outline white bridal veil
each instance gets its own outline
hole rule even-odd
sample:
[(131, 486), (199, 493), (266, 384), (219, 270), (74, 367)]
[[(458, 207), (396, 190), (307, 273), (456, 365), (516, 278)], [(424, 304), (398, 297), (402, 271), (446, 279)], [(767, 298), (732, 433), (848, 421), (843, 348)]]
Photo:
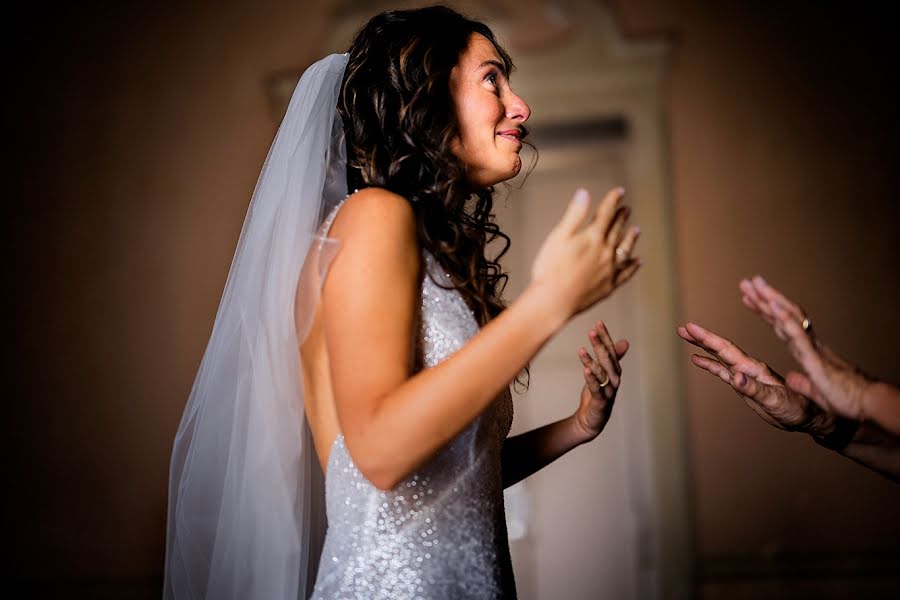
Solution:
[(333, 54), (312, 65), (301, 77), (263, 167), (246, 216), (211, 335), (174, 441), (170, 472), (164, 597), (168, 599), (218, 599), (296, 600), (307, 596), (314, 582), (325, 525), (323, 480), (304, 415), (299, 346), (309, 331), (323, 275), (337, 249), (337, 241), (318, 237), (320, 221), (346, 194), (345, 153), (342, 123), (335, 110), (348, 55)]

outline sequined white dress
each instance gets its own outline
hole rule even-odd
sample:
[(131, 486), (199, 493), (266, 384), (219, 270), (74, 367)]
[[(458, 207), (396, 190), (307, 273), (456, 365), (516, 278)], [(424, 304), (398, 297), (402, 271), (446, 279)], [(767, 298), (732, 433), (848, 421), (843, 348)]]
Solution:
[[(370, 484), (355, 466), (339, 433), (331, 449), (326, 472), (326, 504), (328, 527), (313, 595), (314, 599), (404, 600), (408, 599), (515, 598), (515, 590), (505, 522), (501, 468), (501, 449), (512, 422), (512, 400), (508, 388), (474, 421), (437, 454), (433, 459), (390, 491), (382, 491)], [(448, 277), (432, 254), (424, 250), (416, 345), (415, 371), (432, 367), (449, 357), (478, 331), (478, 324), (459, 293), (436, 285)], [(326, 232), (336, 213), (336, 208), (325, 224)]]

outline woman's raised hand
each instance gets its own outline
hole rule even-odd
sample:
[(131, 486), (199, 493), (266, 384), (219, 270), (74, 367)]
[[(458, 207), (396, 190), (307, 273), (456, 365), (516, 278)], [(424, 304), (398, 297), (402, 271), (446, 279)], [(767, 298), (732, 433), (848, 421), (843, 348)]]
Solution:
[(631, 209), (619, 204), (624, 194), (624, 188), (616, 188), (608, 192), (592, 212), (589, 193), (583, 189), (577, 190), (563, 217), (546, 238), (533, 264), (532, 271), (532, 284), (543, 285), (554, 292), (569, 316), (574, 316), (610, 295), (615, 289), (630, 279), (642, 264), (641, 259), (630, 256), (640, 231), (637, 227), (628, 227), (627, 223)]
[(609, 420), (613, 406), (621, 381), (621, 369), (620, 362), (629, 348), (628, 342), (624, 339), (613, 342), (603, 322), (599, 320), (587, 335), (596, 358), (592, 357), (589, 351), (583, 347), (579, 348), (578, 354), (583, 366), (583, 375), (585, 384), (580, 395), (579, 407), (574, 416), (576, 426), (586, 441), (596, 438), (602, 431)]

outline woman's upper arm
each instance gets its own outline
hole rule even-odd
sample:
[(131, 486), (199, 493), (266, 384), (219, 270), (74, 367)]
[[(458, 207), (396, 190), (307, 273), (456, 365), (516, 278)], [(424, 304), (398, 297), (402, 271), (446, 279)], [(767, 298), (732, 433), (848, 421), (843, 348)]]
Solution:
[[(419, 291), (420, 258), (413, 211), (408, 201), (402, 197), (382, 189), (370, 188), (354, 194), (340, 209), (329, 235), (340, 240), (341, 246), (329, 269), (322, 291), (324, 323), (334, 397), (339, 424), (351, 454), (358, 438), (373, 435), (366, 428), (380, 401), (409, 378), (414, 341), (415, 314)], [(361, 469), (360, 457), (354, 457)], [(366, 443), (378, 442), (367, 438)]]

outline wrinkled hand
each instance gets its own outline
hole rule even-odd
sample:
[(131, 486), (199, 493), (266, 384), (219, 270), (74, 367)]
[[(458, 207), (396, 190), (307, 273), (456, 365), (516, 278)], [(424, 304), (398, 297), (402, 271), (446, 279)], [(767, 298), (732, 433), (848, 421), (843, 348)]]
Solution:
[(692, 362), (697, 366), (717, 376), (732, 387), (751, 409), (772, 426), (784, 430), (806, 432), (820, 437), (828, 435), (835, 426), (835, 419), (823, 411), (813, 402), (803, 395), (785, 385), (783, 378), (762, 362), (750, 356), (729, 340), (692, 322), (677, 328), (678, 336), (710, 354), (715, 358), (692, 354)]
[(608, 192), (592, 212), (588, 191), (582, 189), (577, 191), (561, 220), (547, 236), (532, 265), (532, 282), (551, 290), (565, 314), (570, 317), (579, 313), (605, 298), (632, 277), (641, 265), (640, 259), (630, 257), (639, 234), (639, 228), (626, 226), (631, 209), (619, 204), (625, 192), (621, 187)]
[(865, 420), (863, 397), (871, 382), (859, 369), (838, 356), (816, 337), (811, 326), (805, 331), (801, 323), (808, 317), (801, 307), (770, 285), (759, 275), (750, 280), (742, 280), (740, 285), (745, 305), (772, 326), (777, 336), (786, 343), (791, 354), (802, 368), (803, 372), (788, 372), (786, 382), (790, 389), (812, 399), (824, 410), (857, 422)]
[(629, 348), (629, 343), (625, 339), (613, 342), (603, 322), (599, 321), (587, 334), (596, 359), (583, 347), (579, 348), (579, 357), (584, 367), (583, 372), (585, 383), (581, 393), (579, 407), (574, 416), (576, 426), (586, 440), (594, 439), (600, 434), (609, 420), (615, 399), (621, 380), (621, 367), (619, 362)]

